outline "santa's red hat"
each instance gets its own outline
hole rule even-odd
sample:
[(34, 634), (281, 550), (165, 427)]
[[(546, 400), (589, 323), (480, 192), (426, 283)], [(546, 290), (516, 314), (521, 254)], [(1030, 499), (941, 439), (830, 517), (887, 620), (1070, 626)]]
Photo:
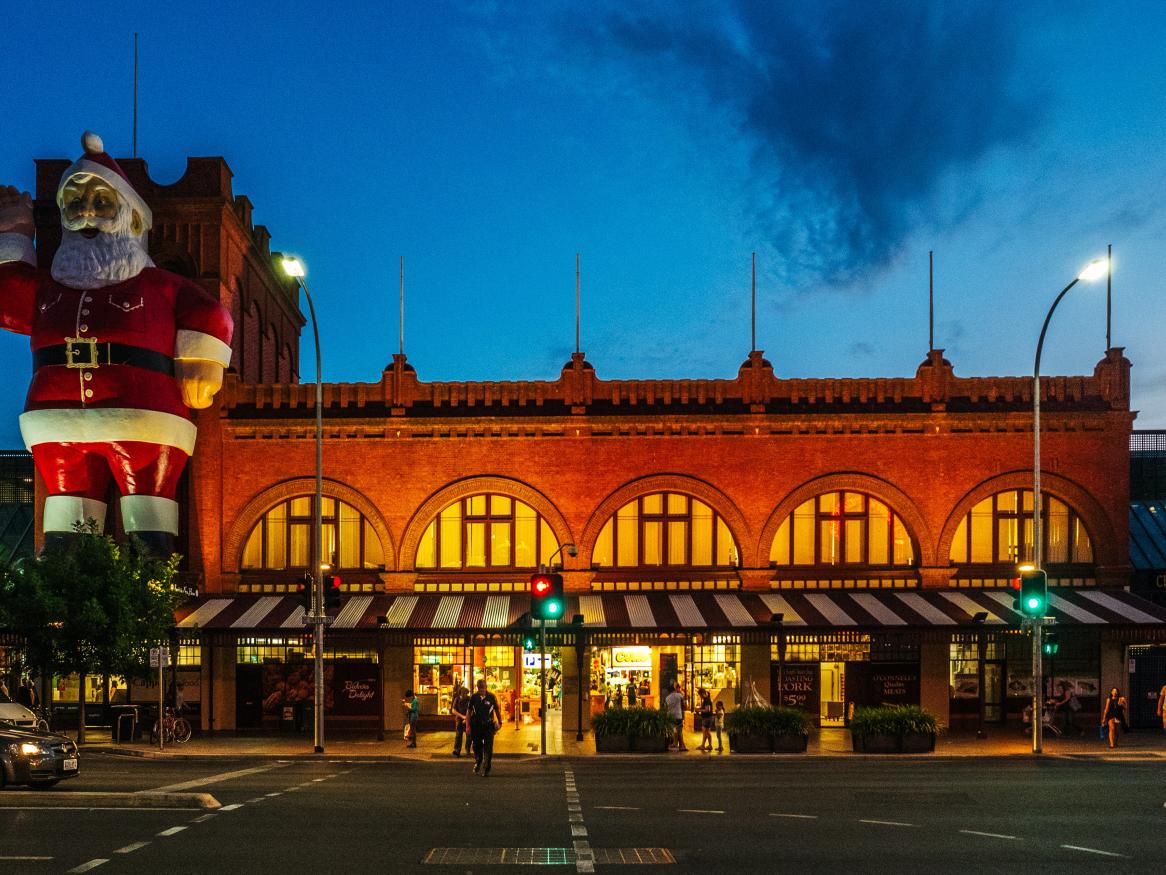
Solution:
[(105, 152), (102, 139), (95, 133), (86, 130), (81, 139), (85, 154), (67, 169), (62, 176), (57, 195), (57, 205), (62, 206), (62, 194), (65, 184), (73, 177), (79, 174), (85, 174), (97, 176), (107, 183), (140, 214), (147, 229), (152, 226), (152, 212), (135, 189), (122, 169), (113, 158)]

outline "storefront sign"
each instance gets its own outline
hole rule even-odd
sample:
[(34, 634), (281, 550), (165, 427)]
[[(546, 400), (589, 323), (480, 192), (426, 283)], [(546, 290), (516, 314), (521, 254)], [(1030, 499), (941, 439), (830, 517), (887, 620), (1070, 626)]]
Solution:
[(612, 663), (611, 667), (615, 669), (629, 669), (642, 670), (651, 669), (652, 665), (651, 654), (651, 648), (646, 646), (628, 646), (626, 647), (612, 647), (611, 652)]
[[(820, 708), (820, 666), (816, 663), (785, 663), (780, 672), (780, 689), (779, 701), (781, 705), (792, 707), (817, 716)], [(772, 667), (773, 674), (772, 683), (777, 685), (778, 667), (775, 663)]]
[(871, 696), (874, 701), (870, 704), (919, 704), (920, 679), (918, 663), (897, 663), (884, 665), (871, 664), (869, 678)]
[[(531, 653), (524, 653), (523, 658), (523, 663), (524, 669), (533, 670), (538, 670), (542, 664), (542, 659), (541, 654)], [(547, 654), (546, 659), (546, 664), (549, 669), (551, 663), (551, 654)]]
[(333, 694), (333, 713), (339, 716), (376, 716), (379, 708), (379, 695), (380, 683), (378, 666), (370, 663), (336, 663), (332, 682)]

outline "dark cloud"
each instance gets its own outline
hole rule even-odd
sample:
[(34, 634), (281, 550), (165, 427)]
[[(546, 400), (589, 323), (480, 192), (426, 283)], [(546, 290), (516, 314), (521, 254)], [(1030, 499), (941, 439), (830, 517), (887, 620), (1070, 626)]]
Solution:
[(974, 204), (977, 194), (969, 183), (950, 185), (951, 179), (997, 148), (1022, 144), (1038, 129), (1042, 101), (1025, 82), (1027, 97), (1015, 92), (1021, 20), (1003, 4), (898, 2), (737, 2), (730, 4), (623, 6), (583, 25), (576, 16), (568, 26), (573, 44), (582, 45), (591, 65), (603, 59), (622, 67), (700, 123), (725, 126), (735, 139), (744, 136), (755, 149), (747, 198), (751, 221), (784, 264), (786, 279), (849, 285), (890, 264), (908, 235), (917, 227), (958, 221), (960, 206), (935, 204), (940, 189)]
[(874, 355), (876, 351), (875, 347), (871, 343), (863, 341), (857, 341), (850, 344), (847, 350), (848, 354), (852, 357), (870, 357)]

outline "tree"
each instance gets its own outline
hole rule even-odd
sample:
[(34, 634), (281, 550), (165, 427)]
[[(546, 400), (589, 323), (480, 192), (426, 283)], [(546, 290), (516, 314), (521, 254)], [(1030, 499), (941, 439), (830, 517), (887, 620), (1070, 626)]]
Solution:
[[(118, 543), (89, 526), (80, 528), (79, 536), (67, 549), (55, 551), (6, 572), (0, 583), (0, 626), (18, 634), (24, 639), (25, 663), (48, 673), (80, 675), (79, 706), (83, 709), (85, 676), (92, 674), (115, 674), (131, 678), (148, 676), (148, 649), (166, 641), (174, 625), (174, 612), (185, 596), (174, 585), (179, 556), (164, 562)], [(80, 719), (79, 740), (84, 738), (84, 719)]]

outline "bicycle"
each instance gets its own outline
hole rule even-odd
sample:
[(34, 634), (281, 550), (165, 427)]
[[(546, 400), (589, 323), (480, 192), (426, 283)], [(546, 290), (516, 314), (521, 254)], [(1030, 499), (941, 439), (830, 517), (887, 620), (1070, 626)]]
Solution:
[[(184, 744), (191, 738), (192, 728), (190, 722), (181, 716), (176, 716), (168, 706), (162, 720), (163, 742), (171, 744)], [(150, 738), (150, 744), (158, 742), (159, 724), (157, 719), (151, 727)]]

